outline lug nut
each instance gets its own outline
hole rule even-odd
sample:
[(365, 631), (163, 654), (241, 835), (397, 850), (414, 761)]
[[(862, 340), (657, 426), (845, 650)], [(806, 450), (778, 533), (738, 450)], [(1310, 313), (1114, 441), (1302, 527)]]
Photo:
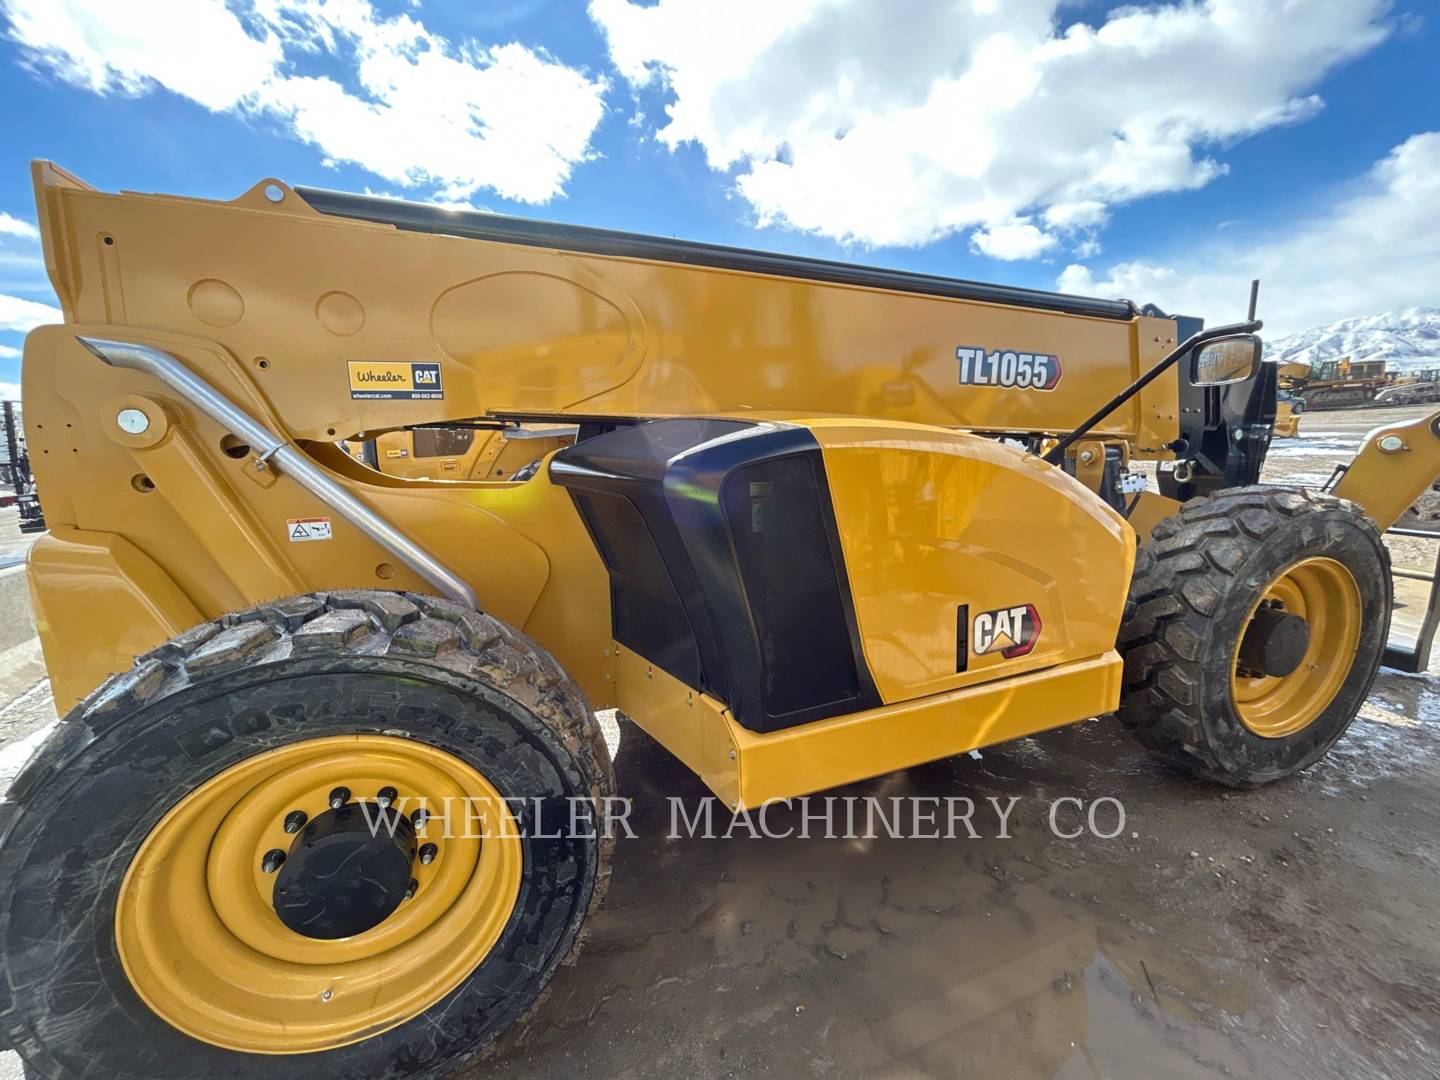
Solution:
[(430, 817), (430, 813), (425, 808), (421, 808), (414, 811), (411, 815), (410, 819), (412, 824), (417, 830), (425, 827)]
[(272, 849), (265, 854), (262, 860), (261, 867), (262, 871), (267, 874), (275, 873), (279, 869), (286, 859), (285, 853), (278, 849)]
[(428, 865), (434, 860), (438, 853), (438, 848), (436, 844), (432, 843), (427, 843), (419, 849), (419, 860), (422, 865)]
[(284, 821), (284, 831), (288, 834), (293, 834), (299, 831), (306, 824), (308, 817), (304, 811), (296, 810), (288, 813)]
[(405, 895), (406, 900), (413, 898), (418, 889), (418, 881), (412, 878), (409, 883)]
[(387, 786), (380, 789), (376, 797), (376, 801), (382, 809), (388, 809), (398, 796), (398, 792), (396, 788), (392, 786)]
[(343, 807), (351, 799), (351, 791), (344, 786), (333, 789), (329, 796), (329, 805), (331, 809), (337, 810)]

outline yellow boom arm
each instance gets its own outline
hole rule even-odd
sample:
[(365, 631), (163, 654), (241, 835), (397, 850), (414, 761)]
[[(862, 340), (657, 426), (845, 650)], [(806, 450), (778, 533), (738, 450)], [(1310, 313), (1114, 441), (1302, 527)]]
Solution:
[(1401, 516), (1440, 476), (1440, 409), (1413, 421), (1379, 427), (1370, 434), (1332, 493), (1359, 504), (1382, 530), (1390, 528)]

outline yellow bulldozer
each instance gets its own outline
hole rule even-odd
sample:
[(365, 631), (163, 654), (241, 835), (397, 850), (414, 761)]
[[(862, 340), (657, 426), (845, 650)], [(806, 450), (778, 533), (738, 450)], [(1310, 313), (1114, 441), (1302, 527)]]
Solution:
[[(28, 578), (61, 723), (0, 802), (0, 1034), (40, 1076), (434, 1076), (470, 1060), (534, 1005), (605, 892), (619, 803), (597, 710), (616, 709), (670, 750), (731, 810), (751, 809), (1115, 711), (1151, 753), (1181, 772), (1239, 789), (1286, 778), (1319, 760), (1352, 722), (1382, 661), (1392, 600), (1383, 531), (1440, 472), (1437, 418), (1374, 434), (1331, 494), (1257, 484), (1275, 420), (1275, 367), (1261, 364), (1254, 293), (1247, 318), (1213, 328), (1151, 307), (306, 189), (268, 178), (230, 202), (99, 190), (43, 160), (32, 167), (46, 262), (65, 320), (28, 335), (22, 381), (29, 449), (49, 531), (30, 549)], [(456, 462), (455, 477), (415, 476), (342, 448), (355, 442)], [(1157, 463), (1153, 488), (1134, 464)]]
[(1328, 360), (1315, 365), (1293, 362), (1279, 365), (1280, 388), (1302, 402), (1306, 410), (1319, 410), (1363, 407), (1376, 403), (1377, 396), (1394, 382), (1385, 360), (1353, 361), (1349, 356), (1337, 360)]

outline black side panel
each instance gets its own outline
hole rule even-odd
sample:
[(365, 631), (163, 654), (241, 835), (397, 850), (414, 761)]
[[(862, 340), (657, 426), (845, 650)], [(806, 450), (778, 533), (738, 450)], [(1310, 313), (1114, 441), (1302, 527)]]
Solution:
[[(1189, 381), (1188, 364), (1182, 363), (1179, 381), (1180, 403), (1180, 445), (1176, 447), (1177, 459), (1187, 459), (1194, 464), (1191, 480), (1181, 483), (1170, 470), (1156, 474), (1162, 494), (1183, 501), (1227, 488), (1257, 483), (1269, 447), (1276, 411), (1277, 365), (1263, 362), (1257, 375), (1249, 380), (1218, 387), (1198, 387)], [(1176, 315), (1177, 339), (1183, 341), (1203, 328), (1203, 320)]]
[(693, 687), (726, 702), (739, 723), (757, 732), (771, 731), (880, 704), (863, 657), (820, 450), (808, 431), (799, 428), (691, 419), (655, 421), (613, 431), (563, 450), (551, 460), (551, 480), (569, 488), (611, 574), (615, 639)]
[[(1258, 374), (1253, 380), (1221, 387), (1221, 415), (1231, 436), (1230, 449), (1225, 465), (1225, 487), (1243, 486), (1257, 483), (1272, 439), (1277, 407), (1278, 381), (1278, 364), (1262, 363)], [(1243, 433), (1243, 437), (1236, 439), (1237, 433)]]
[(616, 639), (693, 687), (701, 683), (700, 657), (689, 617), (642, 514), (626, 496), (576, 491), (572, 494), (591, 530), (611, 580), (612, 631)]
[(569, 489), (611, 576), (613, 630), (616, 640), (691, 686), (730, 702), (728, 671), (694, 564), (666, 497), (665, 480), (670, 459), (710, 440), (748, 430), (744, 423), (702, 419), (682, 419), (629, 426), (583, 440), (553, 456), (550, 468), (551, 480)]
[(824, 260), (478, 212), (456, 212), (425, 204), (299, 186), (295, 190), (311, 207), (322, 213), (393, 225), (400, 229), (599, 254), (656, 260), (958, 298), (1127, 321), (1137, 314), (1134, 304), (1125, 300), (1105, 300)]
[(956, 656), (956, 672), (963, 672), (967, 670), (969, 650), (969, 625), (968, 604), (961, 604), (957, 605)]
[(823, 709), (825, 715), (851, 711), (860, 699), (860, 682), (839, 580), (830, 544), (828, 493), (823, 475), (817, 475), (818, 451), (768, 459), (734, 469), (722, 485), (721, 498), (752, 626), (736, 625), (744, 637), (753, 629), (753, 645), (758, 651), (763, 682), (759, 687), (732, 688), (732, 698), (756, 697), (744, 705), (763, 714), (770, 729)]

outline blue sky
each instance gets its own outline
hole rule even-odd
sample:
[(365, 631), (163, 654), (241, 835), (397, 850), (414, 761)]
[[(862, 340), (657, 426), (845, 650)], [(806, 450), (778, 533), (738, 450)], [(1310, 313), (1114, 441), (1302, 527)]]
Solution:
[(527, 0), (494, 3), (366, 0), (187, 0), (186, 4), (0, 0), (0, 384), (17, 382), (22, 331), (52, 299), (34, 237), (28, 160), (49, 157), (94, 185), (230, 199), (261, 178), (455, 204), (501, 212), (1027, 285), (1132, 297), (1219, 320), (1237, 316), (1251, 274), (1266, 278), (1264, 313), (1279, 332), (1407, 305), (1440, 306), (1440, 13), (1418, 0), (1217, 0), (1124, 7), (1050, 0), (808, 0), (723, 3)]

